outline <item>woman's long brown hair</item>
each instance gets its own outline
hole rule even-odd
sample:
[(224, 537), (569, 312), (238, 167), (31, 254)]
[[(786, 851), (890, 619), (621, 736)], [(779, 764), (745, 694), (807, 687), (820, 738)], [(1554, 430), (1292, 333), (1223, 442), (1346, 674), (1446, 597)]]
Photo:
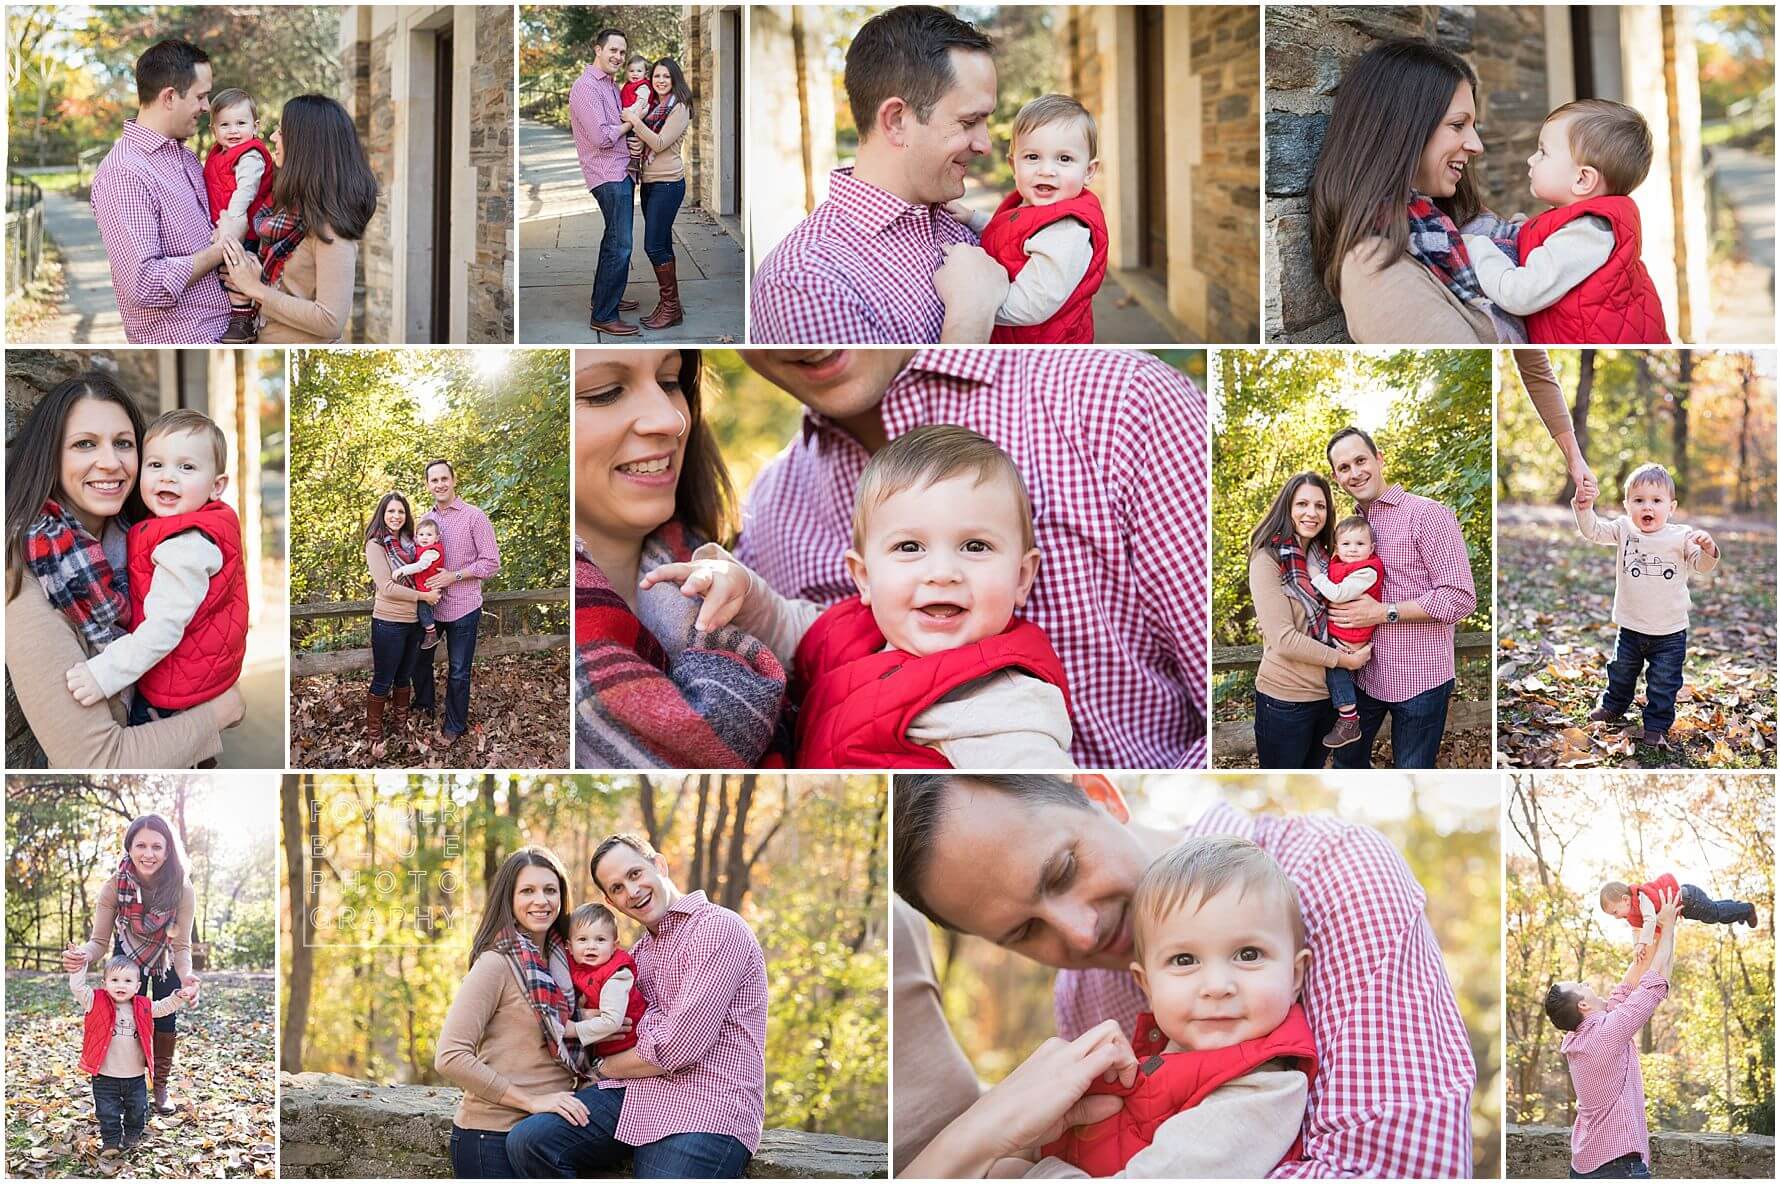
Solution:
[(1296, 529), (1291, 517), (1291, 506), (1298, 491), (1306, 484), (1312, 484), (1322, 491), (1325, 500), (1325, 519), (1322, 527), (1312, 541), (1312, 547), (1320, 546), (1326, 554), (1334, 554), (1334, 539), (1335, 503), (1329, 483), (1321, 474), (1306, 471), (1295, 475), (1286, 481), (1267, 512), (1251, 533), (1249, 544), (1249, 554), (1269, 547), (1273, 538), (1282, 534), (1296, 535)]
[[(1313, 260), (1327, 290), (1339, 299), (1341, 267), (1350, 250), (1370, 237), (1383, 237), (1389, 245), (1389, 261), (1401, 256), (1408, 248), (1407, 206), (1421, 152), (1444, 116), (1461, 81), (1478, 87), (1477, 75), (1462, 57), (1427, 41), (1409, 39), (1384, 42), (1367, 51), (1342, 78), (1311, 184), (1311, 229)], [(1462, 172), (1454, 196), (1433, 201), (1461, 227), (1482, 208), (1469, 169)]]
[(734, 488), (714, 437), (701, 413), (706, 384), (714, 383), (714, 375), (703, 365), (700, 349), (681, 349), (680, 385), (688, 404), (688, 426), (680, 479), (676, 490), (675, 517), (708, 540), (730, 547), (739, 531), (739, 513)]
[(360, 240), (377, 206), (378, 186), (349, 113), (337, 101), (324, 95), (308, 94), (289, 99), (282, 110), (279, 129), (283, 147), (283, 161), (274, 178), (271, 201), (274, 208), (300, 216), (307, 232), (331, 244), (330, 231), (350, 240)]
[(134, 838), (144, 829), (154, 830), (162, 836), (166, 845), (166, 856), (160, 868), (152, 878), (138, 876), (143, 888), (145, 906), (154, 912), (178, 909), (187, 880), (187, 862), (183, 846), (167, 820), (157, 813), (148, 813), (132, 821), (124, 836), (124, 849), (127, 857)]
[(527, 846), (516, 851), (501, 864), (489, 888), (484, 912), (474, 937), (468, 963), (472, 968), (480, 954), (492, 948), (500, 934), (509, 927), (518, 928), (513, 911), (513, 898), (519, 875), (526, 867), (542, 867), (553, 871), (558, 880), (560, 908), (550, 927), (566, 944), (569, 937), (568, 917), (571, 910), (567, 876), (563, 864), (549, 849), (538, 846)]

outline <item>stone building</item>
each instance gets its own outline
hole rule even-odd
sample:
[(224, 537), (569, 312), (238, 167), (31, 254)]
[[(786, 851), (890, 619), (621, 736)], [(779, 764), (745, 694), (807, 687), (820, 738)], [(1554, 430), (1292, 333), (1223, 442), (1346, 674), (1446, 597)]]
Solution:
[(683, 157), (687, 173), (686, 203), (699, 206), (734, 232), (738, 232), (742, 207), (743, 165), (742, 143), (744, 46), (742, 5), (683, 5), (682, 30), (685, 46), (682, 68), (700, 104)]
[(513, 8), (495, 5), (426, 6), (354, 5), (341, 9), (341, 42), (348, 103), (381, 187), (379, 206), (361, 246), (351, 340), (376, 343), (495, 343), (512, 341), (516, 243), (513, 222)]
[[(1165, 324), (1178, 325), (1188, 339), (1207, 342), (1252, 342), (1257, 339), (1259, 302), (1259, 19), (1255, 6), (1087, 5), (1053, 9), (1057, 38), (1056, 87), (1079, 98), (1096, 117), (1102, 168), (1092, 187), (1102, 199), (1108, 220), (1110, 266), (1118, 283)], [(834, 13), (821, 7), (757, 6), (751, 11), (754, 115), (749, 131), (759, 160), (772, 163), (749, 176), (749, 269), (826, 195), (828, 174), (837, 164), (833, 57)], [(764, 69), (760, 63), (781, 63), (789, 69)]]
[(1501, 214), (1537, 213), (1541, 206), (1526, 189), (1525, 166), (1546, 113), (1572, 98), (1597, 97), (1623, 102), (1641, 111), (1652, 129), (1655, 151), (1649, 177), (1633, 194), (1642, 218), (1643, 257), (1661, 296), (1673, 339), (1698, 342), (1708, 334), (1708, 196), (1702, 172), (1697, 61), (1687, 10), (1665, 6), (1496, 6), (1308, 7), (1269, 6), (1264, 94), (1266, 117), (1264, 326), (1268, 342), (1342, 342), (1348, 340), (1340, 307), (1319, 281), (1311, 255), (1308, 215), (1310, 182), (1336, 92), (1346, 68), (1373, 43), (1395, 37), (1426, 37), (1466, 57), (1479, 76), (1478, 117), (1487, 151), (1470, 166), (1486, 205)]

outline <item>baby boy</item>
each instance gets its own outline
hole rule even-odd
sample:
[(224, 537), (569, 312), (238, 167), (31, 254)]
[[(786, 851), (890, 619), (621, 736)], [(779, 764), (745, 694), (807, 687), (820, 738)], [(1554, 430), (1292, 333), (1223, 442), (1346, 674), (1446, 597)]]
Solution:
[(1754, 903), (1730, 899), (1716, 900), (1696, 884), (1681, 884), (1672, 873), (1664, 873), (1650, 882), (1630, 884), (1613, 880), (1603, 885), (1599, 894), (1600, 907), (1607, 915), (1625, 920), (1637, 933), (1635, 951), (1654, 942), (1657, 929), (1657, 915), (1663, 893), (1678, 894), (1681, 905), (1679, 916), (1699, 922), (1729, 925), (1740, 922), (1755, 928), (1758, 915)]
[[(1379, 601), (1383, 580), (1382, 563), (1375, 554), (1375, 534), (1369, 521), (1361, 515), (1351, 515), (1335, 526), (1336, 554), (1330, 558), (1327, 577), (1311, 565), (1310, 576), (1314, 586), (1329, 603), (1347, 603), (1366, 595)], [(1326, 671), (1325, 681), (1339, 716), (1335, 727), (1323, 739), (1324, 747), (1337, 748), (1358, 741), (1362, 736), (1357, 714), (1357, 695), (1353, 672), (1335, 665)], [(1331, 620), (1327, 626), (1331, 638), (1356, 649), (1370, 643), (1376, 626), (1341, 626)]]
[(630, 955), (619, 944), (615, 917), (609, 909), (599, 904), (586, 904), (575, 909), (570, 918), (570, 972), (577, 991), (577, 1018), (572, 1028), (580, 1042), (598, 1056), (608, 1056), (636, 1045), (635, 1025), (646, 1011), (646, 999), (637, 984), (637, 967)]
[(70, 989), (84, 1016), (80, 1070), (91, 1076), (95, 1110), (100, 1129), (102, 1153), (132, 1150), (144, 1138), (153, 1063), (153, 1022), (195, 1002), (197, 986), (187, 986), (156, 1001), (141, 993), (141, 968), (128, 956), (116, 955), (105, 964), (102, 990), (96, 991), (86, 982), (86, 963), (69, 974)]

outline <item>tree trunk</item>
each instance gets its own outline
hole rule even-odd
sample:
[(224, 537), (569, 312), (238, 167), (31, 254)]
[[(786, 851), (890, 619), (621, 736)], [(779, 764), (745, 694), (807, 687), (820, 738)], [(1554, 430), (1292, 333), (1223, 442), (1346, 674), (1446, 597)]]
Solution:
[(289, 992), (283, 1020), (279, 1068), (293, 1073), (302, 1071), (303, 1044), (313, 981), (313, 955), (305, 871), (304, 815), (301, 791), (310, 774), (285, 774), (281, 780), (281, 816), (290, 918), (290, 946), (284, 953), (288, 970)]
[(1740, 513), (1751, 511), (1754, 505), (1754, 480), (1750, 464), (1750, 449), (1752, 441), (1751, 416), (1755, 370), (1752, 356), (1746, 353), (1739, 357), (1738, 370), (1740, 396), (1737, 445), (1737, 462), (1733, 510)]
[(1693, 378), (1693, 360), (1691, 350), (1679, 350), (1679, 371), (1673, 394), (1672, 445), (1675, 470), (1676, 500), (1684, 505), (1688, 504), (1691, 492), (1689, 456), (1689, 409), (1688, 404)]
[(724, 907), (739, 911), (749, 883), (745, 854), (746, 829), (758, 778), (754, 773), (741, 774), (733, 823), (726, 856), (721, 903)]
[(717, 790), (717, 811), (711, 831), (706, 843), (705, 868), (705, 882), (700, 885), (712, 901), (720, 899), (721, 854), (730, 815), (729, 788), (726, 778), (720, 774), (711, 774)]
[[(1592, 400), (1592, 391), (1596, 374), (1596, 350), (1583, 348), (1580, 352), (1580, 374), (1575, 398), (1571, 410), (1574, 433), (1577, 445), (1583, 455), (1587, 456), (1589, 437), (1588, 417)], [(1575, 494), (1574, 480), (1567, 475), (1557, 498), (1557, 504), (1567, 505)]]
[(494, 793), (496, 776), (492, 773), (485, 773), (481, 778), (480, 795), (483, 808), (484, 830), (483, 853), (483, 881), (485, 894), (492, 885), (499, 867), (497, 832), (499, 828), (499, 816), (496, 809)]
[(710, 782), (717, 774), (709, 774), (695, 777), (698, 784), (693, 834), (694, 847), (690, 872), (684, 890), (695, 891), (702, 882), (705, 857), (705, 845), (704, 830), (707, 813)]

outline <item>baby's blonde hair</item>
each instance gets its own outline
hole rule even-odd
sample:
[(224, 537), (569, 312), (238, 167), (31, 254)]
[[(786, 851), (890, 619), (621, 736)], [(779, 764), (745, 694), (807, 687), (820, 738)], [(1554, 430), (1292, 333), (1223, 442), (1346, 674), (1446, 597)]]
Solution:
[(1624, 104), (1608, 100), (1591, 98), (1575, 100), (1559, 107), (1547, 116), (1546, 124), (1561, 117), (1570, 119), (1566, 132), (1571, 155), (1577, 163), (1595, 168), (1600, 175), (1607, 194), (1624, 195), (1643, 183), (1653, 159), (1653, 139), (1648, 123), (1638, 111)]
[(1672, 501), (1676, 496), (1676, 488), (1673, 478), (1665, 467), (1658, 463), (1650, 462), (1639, 466), (1630, 473), (1625, 482), (1625, 495), (1629, 498), (1632, 489), (1639, 484), (1649, 484), (1664, 489)]
[(1144, 950), (1153, 930), (1196, 896), (1200, 906), (1227, 889), (1236, 888), (1243, 897), (1253, 891), (1286, 908), (1296, 951), (1306, 948), (1306, 936), (1297, 889), (1272, 856), (1250, 840), (1234, 836), (1222, 835), (1188, 839), (1154, 860), (1141, 878), (1133, 899), (1133, 935), (1137, 960), (1144, 962)]
[(239, 88), (227, 88), (212, 97), (210, 105), (210, 112), (213, 118), (232, 107), (244, 103), (249, 107), (251, 118), (258, 120), (257, 104), (249, 93)]
[(162, 436), (197, 432), (206, 436), (213, 449), (217, 472), (221, 474), (227, 471), (228, 440), (219, 426), (203, 413), (187, 408), (180, 408), (163, 413), (150, 423), (145, 431), (141, 442), (144, 450), (152, 440)]
[(1023, 547), (1029, 551), (1035, 544), (1030, 502), (1022, 477), (1010, 458), (999, 446), (975, 431), (955, 425), (930, 425), (912, 430), (890, 442), (873, 456), (859, 479), (853, 514), (853, 548), (863, 550), (870, 513), (888, 498), (912, 488), (926, 486), (966, 472), (975, 473), (977, 485), (995, 479), (1006, 481), (1015, 493), (1023, 528)]
[(1076, 98), (1055, 93), (1042, 95), (1024, 104), (1016, 114), (1011, 130), (1010, 146), (1016, 146), (1024, 136), (1043, 127), (1062, 122), (1079, 122), (1085, 135), (1089, 160), (1097, 159), (1097, 125), (1091, 113)]
[(1610, 881), (1602, 886), (1599, 896), (1600, 903), (1604, 911), (1621, 900), (1629, 897), (1630, 890), (1627, 884), (1617, 881)]

